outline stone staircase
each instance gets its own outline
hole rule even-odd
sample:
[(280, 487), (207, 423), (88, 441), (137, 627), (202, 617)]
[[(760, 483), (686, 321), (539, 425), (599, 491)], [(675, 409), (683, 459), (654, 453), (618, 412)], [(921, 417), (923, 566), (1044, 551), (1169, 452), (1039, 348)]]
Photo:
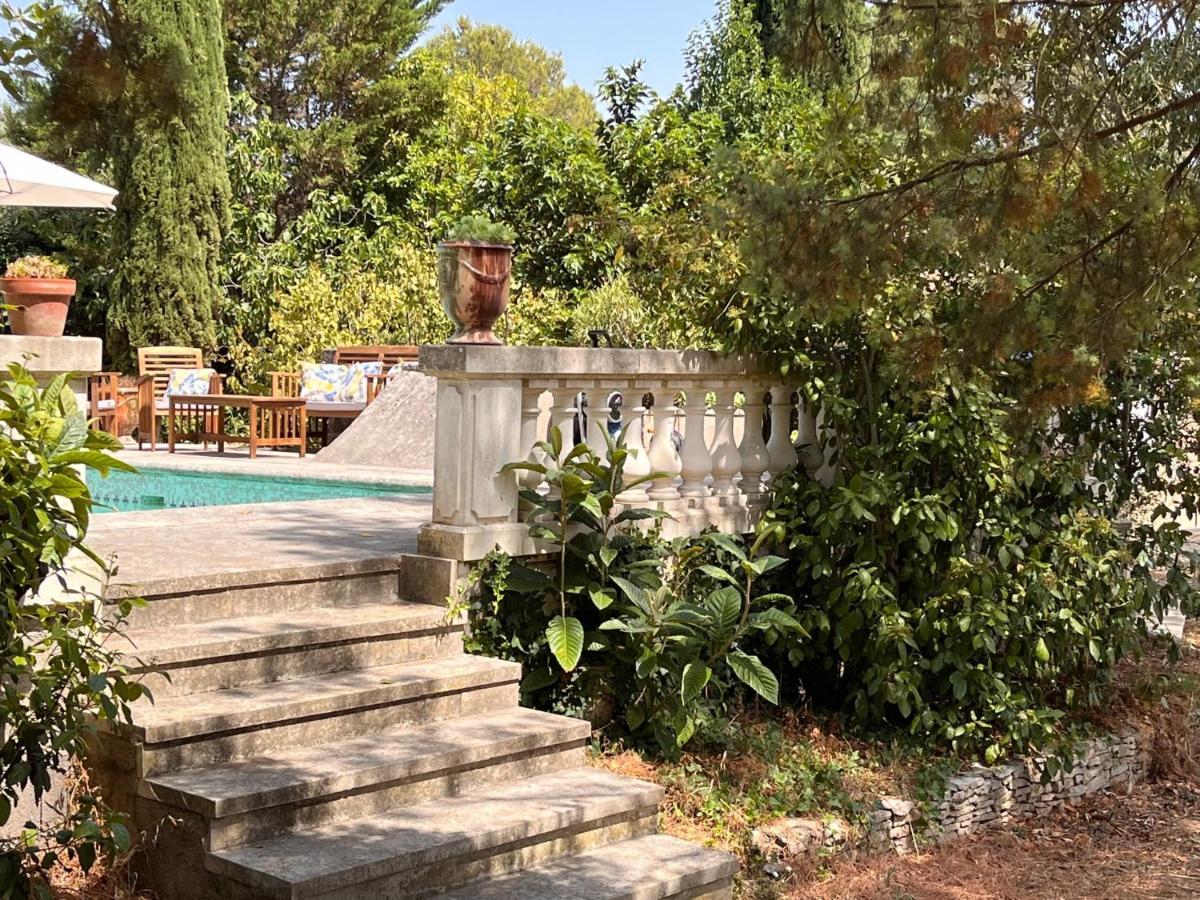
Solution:
[(132, 722), (98, 732), (88, 760), (111, 805), (132, 812), (147, 848), (138, 861), (143, 884), (164, 900), (279, 898), (412, 898), (438, 895), (456, 898), (729, 898), (736, 864), (733, 858), (655, 833), (660, 787), (585, 766), (588, 723), (518, 707), (519, 665), (463, 654), (460, 622), (447, 622), (442, 606), (401, 599), (401, 583), (409, 596), (445, 597), (447, 584), (430, 586), (419, 557), (297, 569), (284, 580), (229, 575), (171, 590), (168, 581), (132, 616), (130, 664), (154, 691), (155, 703), (137, 702)]

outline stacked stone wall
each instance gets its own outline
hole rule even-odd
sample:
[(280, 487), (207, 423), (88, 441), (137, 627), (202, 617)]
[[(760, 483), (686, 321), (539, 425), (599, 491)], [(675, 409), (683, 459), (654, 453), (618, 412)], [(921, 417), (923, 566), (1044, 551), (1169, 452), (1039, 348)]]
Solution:
[(1061, 806), (1116, 785), (1128, 783), (1147, 775), (1150, 755), (1137, 735), (1133, 732), (1085, 741), (1073, 765), (1043, 782), (1045, 759), (1015, 761), (991, 767), (975, 766), (947, 779), (944, 792), (935, 803), (922, 809), (917, 803), (897, 798), (881, 798), (870, 813), (869, 843), (879, 848), (890, 845), (900, 852), (908, 852), (923, 840), (935, 841), (965, 835), (1012, 820), (1043, 815)]

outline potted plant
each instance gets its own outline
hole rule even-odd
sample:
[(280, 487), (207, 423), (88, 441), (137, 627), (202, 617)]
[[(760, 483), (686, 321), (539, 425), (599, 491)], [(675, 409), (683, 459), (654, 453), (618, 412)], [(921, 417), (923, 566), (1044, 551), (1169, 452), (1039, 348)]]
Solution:
[(0, 283), (0, 291), (7, 305), (11, 332), (16, 335), (56, 337), (62, 336), (70, 303), (76, 289), (76, 280), (66, 278), (67, 266), (43, 256), (24, 256), (10, 263)]
[(438, 244), (438, 270), (439, 290), (444, 309), (456, 326), (456, 332), (447, 343), (502, 344), (491, 329), (508, 304), (514, 233), (510, 228), (479, 215), (472, 215), (462, 219), (451, 228), (445, 240)]

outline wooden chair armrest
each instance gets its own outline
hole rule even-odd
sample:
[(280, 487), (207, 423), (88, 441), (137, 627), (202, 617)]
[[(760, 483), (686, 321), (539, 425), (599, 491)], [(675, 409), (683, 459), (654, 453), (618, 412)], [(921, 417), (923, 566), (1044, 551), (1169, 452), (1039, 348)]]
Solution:
[(154, 388), (154, 380), (153, 376), (146, 375), (144, 376), (139, 376), (137, 383), (137, 392), (139, 408), (146, 409), (153, 409), (155, 403)]
[(97, 372), (89, 375), (87, 379), (89, 394), (94, 387), (107, 389), (112, 392), (114, 396), (118, 387), (118, 380), (121, 373), (117, 372)]
[(268, 373), (271, 378), (271, 397), (279, 397), (294, 398), (299, 396), (301, 373), (297, 371), (273, 371)]
[(209, 393), (212, 394), (224, 394), (224, 376), (215, 372), (210, 378)]
[(100, 416), (99, 404), (100, 400), (111, 400), (115, 411), (119, 393), (119, 382), (120, 372), (99, 372), (88, 375), (86, 390), (90, 413), (93, 418)]
[(366, 377), (366, 402), (368, 406), (386, 386), (388, 382), (389, 374), (368, 374)]

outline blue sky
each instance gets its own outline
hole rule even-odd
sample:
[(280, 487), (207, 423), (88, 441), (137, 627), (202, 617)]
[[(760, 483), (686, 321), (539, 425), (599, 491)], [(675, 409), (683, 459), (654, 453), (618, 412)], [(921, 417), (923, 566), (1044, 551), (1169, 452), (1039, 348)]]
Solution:
[(680, 81), (683, 73), (683, 49), (689, 34), (715, 13), (715, 0), (514, 0), (453, 0), (433, 23), (436, 30), (464, 15), (474, 21), (498, 24), (509, 28), (518, 38), (531, 40), (562, 55), (569, 78), (593, 93), (607, 66), (626, 64), (638, 58), (644, 58), (643, 79), (654, 89), (665, 95)]

